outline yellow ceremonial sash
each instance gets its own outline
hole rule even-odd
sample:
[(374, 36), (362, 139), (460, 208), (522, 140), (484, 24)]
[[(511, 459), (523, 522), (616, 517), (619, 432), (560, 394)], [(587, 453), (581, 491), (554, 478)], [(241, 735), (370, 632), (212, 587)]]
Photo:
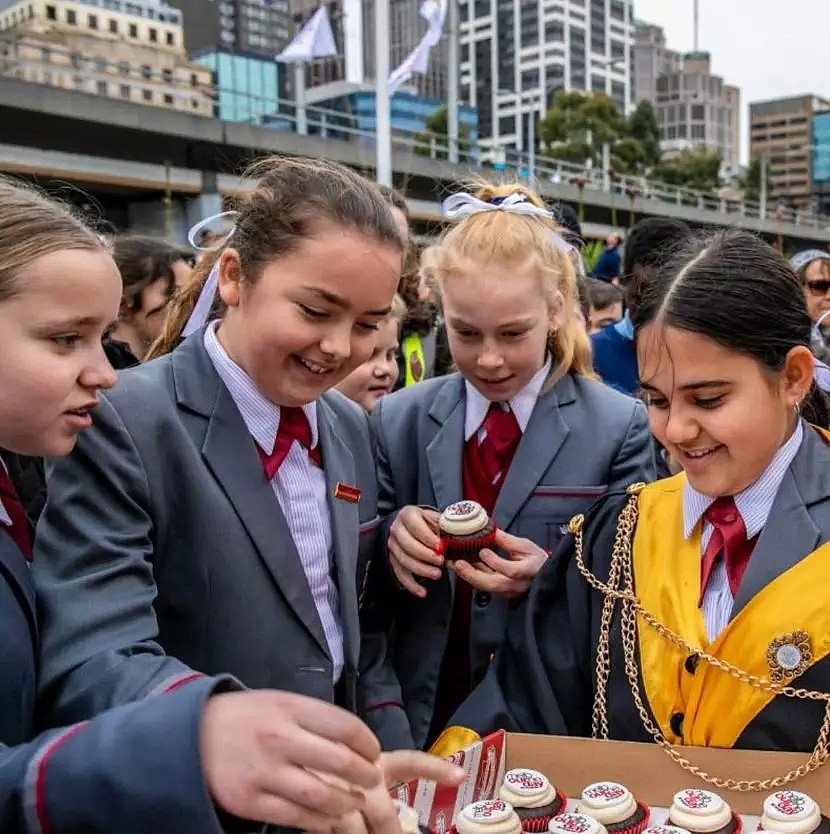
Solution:
[[(713, 643), (708, 644), (703, 617), (698, 607), (701, 572), (701, 524), (687, 542), (683, 535), (682, 493), (686, 475), (682, 474), (648, 486), (639, 494), (639, 518), (633, 544), (633, 563), (636, 592), (645, 609), (660, 622), (693, 645), (753, 676), (769, 678), (767, 649), (774, 640), (800, 629), (810, 634), (812, 653), (811, 666), (830, 654), (830, 609), (825, 591), (830, 560), (830, 542), (826, 543), (767, 585), (741, 610)], [(748, 724), (769, 704), (775, 695), (755, 688), (701, 661), (693, 673), (685, 668), (686, 655), (638, 617), (640, 664), (645, 692), (655, 718), (665, 736), (671, 743), (731, 748)], [(684, 714), (682, 740), (671, 730), (670, 717), (677, 712)]]

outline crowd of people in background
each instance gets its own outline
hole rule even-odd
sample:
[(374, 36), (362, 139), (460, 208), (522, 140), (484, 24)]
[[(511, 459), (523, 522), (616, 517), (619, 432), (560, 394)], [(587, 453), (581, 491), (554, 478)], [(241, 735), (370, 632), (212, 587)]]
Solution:
[[(786, 529), (792, 507), (813, 520), (805, 556), (830, 539), (821, 474), (830, 419), (821, 380), (830, 323), (830, 253), (817, 249), (785, 257), (748, 232), (695, 233), (680, 219), (645, 217), (623, 235), (612, 233), (590, 276), (582, 256), (582, 231), (572, 207), (548, 204), (522, 184), (488, 185), (449, 198), (447, 231), (423, 247), (412, 236), (406, 198), (332, 162), (273, 158), (251, 168), (252, 189), (234, 210), (228, 234), (207, 230), (198, 251), (148, 236), (99, 237), (62, 205), (19, 183), (0, 179), (0, 528), (0, 628), (8, 642), (0, 668), (0, 831), (213, 832), (263, 822), (337, 834), (400, 834), (388, 789), (399, 780), (421, 776), (457, 785), (461, 771), (418, 750), (448, 751), (447, 728), (588, 734), (592, 697), (589, 640), (598, 599), (577, 591), (570, 518), (586, 513), (587, 564), (604, 575), (631, 484), (645, 484), (639, 549), (652, 533), (663, 549), (702, 548), (714, 535), (707, 508), (723, 499), (748, 516), (744, 537), (772, 560), (766, 516)], [(479, 503), (498, 527), (494, 545), (466, 560), (446, 561), (438, 532), (438, 510), (464, 498)], [(816, 720), (806, 705), (796, 725), (777, 712), (744, 745), (737, 734), (722, 745), (807, 751)], [(699, 597), (712, 641), (726, 628), (731, 605), (748, 602), (723, 559)], [(611, 729), (617, 738), (640, 738), (613, 680)], [(652, 503), (678, 522), (672, 529), (647, 511)], [(765, 584), (748, 568), (756, 593)]]

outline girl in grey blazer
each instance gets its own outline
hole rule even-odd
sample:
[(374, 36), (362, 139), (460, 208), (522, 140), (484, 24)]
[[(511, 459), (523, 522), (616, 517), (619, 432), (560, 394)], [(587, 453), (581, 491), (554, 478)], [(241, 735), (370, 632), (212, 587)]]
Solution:
[(259, 183), (234, 216), (234, 229), (211, 267), (205, 306), (214, 278), (224, 313), (220, 320), (195, 329), (174, 352), (122, 374), (94, 412), (91, 427), (68, 460), (54, 462), (49, 471), (49, 497), (37, 531), (35, 580), (41, 600), (44, 634), (41, 686), (53, 720), (78, 721), (109, 706), (143, 697), (187, 669), (230, 673), (251, 688), (274, 687), (355, 707), (359, 642), (358, 606), (368, 562), (378, 542), (375, 472), (366, 414), (331, 388), (372, 353), (379, 323), (387, 316), (400, 273), (402, 240), (386, 203), (373, 184), (337, 164), (274, 158), (252, 170)]
[[(436, 737), (456, 707), (483, 675), (502, 639), (510, 601), (523, 595), (549, 552), (555, 550), (570, 516), (586, 509), (607, 490), (654, 477), (650, 437), (643, 404), (604, 387), (593, 376), (587, 336), (576, 314), (575, 270), (569, 249), (537, 197), (520, 186), (486, 187), (475, 197), (457, 194), (444, 204), (447, 214), (465, 218), (423, 256), (423, 275), (440, 293), (453, 359), (460, 372), (406, 389), (381, 400), (371, 415), (378, 456), (379, 509), (389, 536), (390, 563), (399, 588), (394, 597), (391, 636), (365, 652), (366, 671), (373, 674), (374, 691), (366, 690), (365, 715), (385, 746), (424, 745)], [(462, 499), (474, 499), (484, 506), (502, 532), (501, 545), (520, 535), (543, 548), (505, 559), (486, 549), (473, 561), (446, 562), (437, 554), (436, 511)]]

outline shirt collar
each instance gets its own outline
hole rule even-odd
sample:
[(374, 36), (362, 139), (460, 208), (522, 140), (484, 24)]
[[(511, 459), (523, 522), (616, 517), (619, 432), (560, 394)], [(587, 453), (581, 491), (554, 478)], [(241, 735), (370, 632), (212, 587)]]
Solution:
[(630, 341), (634, 341), (634, 331), (633, 324), (631, 321), (629, 311), (626, 311), (624, 317), (618, 322), (613, 325), (616, 331), (624, 338)]
[[(766, 523), (775, 498), (785, 475), (802, 442), (804, 435), (803, 423), (799, 421), (793, 434), (779, 449), (768, 466), (756, 482), (733, 497), (746, 528), (747, 538), (752, 538), (758, 534)], [(697, 492), (686, 481), (684, 485), (683, 500), (684, 536), (688, 540), (706, 511), (716, 498)]]
[[(550, 357), (541, 370), (510, 400), (509, 404), (523, 433), (526, 429), (535, 405), (550, 371), (552, 363)], [(465, 442), (471, 438), (480, 427), (487, 415), (491, 402), (484, 397), (469, 381), (465, 379), (466, 400), (465, 413)]]
[[(220, 322), (213, 322), (204, 331), (204, 347), (217, 373), (229, 392), (249, 432), (263, 451), (269, 455), (273, 450), (279, 425), (280, 408), (265, 397), (245, 371), (230, 358), (216, 336), (216, 328)], [(311, 449), (318, 445), (318, 432), (316, 408), (316, 401), (302, 406), (311, 428)]]

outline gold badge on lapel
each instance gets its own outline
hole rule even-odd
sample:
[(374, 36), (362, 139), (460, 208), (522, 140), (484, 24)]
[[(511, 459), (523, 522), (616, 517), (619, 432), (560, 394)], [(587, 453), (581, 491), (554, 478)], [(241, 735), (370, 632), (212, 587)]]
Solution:
[(798, 630), (772, 640), (767, 650), (767, 660), (770, 671), (769, 678), (772, 683), (785, 683), (791, 681), (805, 672), (809, 667), (812, 657), (812, 650), (810, 637), (808, 633), (802, 630)]
[(348, 485), (338, 482), (335, 486), (333, 494), (335, 499), (343, 500), (352, 503), (358, 503), (361, 496), (361, 490), (357, 487)]

